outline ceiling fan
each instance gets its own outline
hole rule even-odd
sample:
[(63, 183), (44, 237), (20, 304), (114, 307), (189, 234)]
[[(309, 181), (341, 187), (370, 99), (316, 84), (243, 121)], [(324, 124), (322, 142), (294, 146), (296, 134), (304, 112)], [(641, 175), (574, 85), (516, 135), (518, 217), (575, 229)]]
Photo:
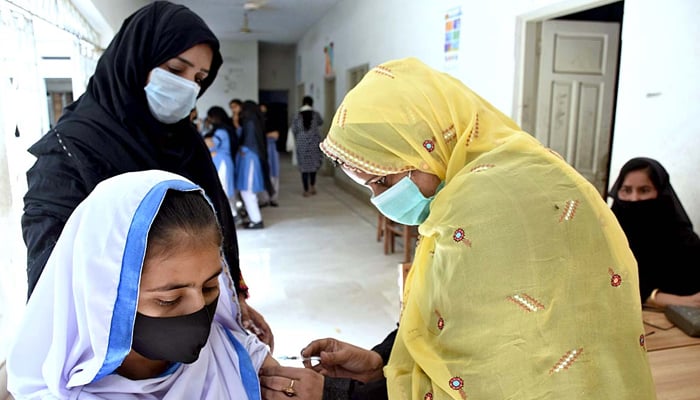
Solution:
[(268, 1), (269, 0), (248, 0), (243, 3), (243, 7), (245, 11), (254, 11), (259, 10), (263, 8), (267, 5)]
[(252, 33), (252, 31), (249, 26), (249, 24), (248, 11), (245, 11), (243, 17), (243, 23), (239, 31), (239, 32), (244, 33)]
[(245, 33), (254, 33), (252, 32), (261, 33), (257, 30), (253, 31), (250, 26), (249, 17), (251, 12), (264, 10), (269, 8), (268, 4), (268, 0), (247, 0), (241, 4), (244, 11), (243, 14), (243, 23), (238, 32)]

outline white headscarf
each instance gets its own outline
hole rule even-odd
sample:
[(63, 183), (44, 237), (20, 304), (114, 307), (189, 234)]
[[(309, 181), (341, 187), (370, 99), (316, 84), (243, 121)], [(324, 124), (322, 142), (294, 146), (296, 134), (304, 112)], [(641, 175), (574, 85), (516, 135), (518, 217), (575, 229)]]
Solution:
[(220, 295), (210, 336), (197, 361), (191, 364), (177, 364), (160, 377), (141, 380), (131, 380), (114, 373), (131, 349), (134, 320), (137, 310), (139, 285), (146, 248), (148, 231), (168, 190), (199, 191), (206, 198), (202, 189), (183, 177), (167, 172), (154, 170), (123, 174), (104, 181), (77, 207), (67, 222), (28, 304), (20, 328), (9, 353), (7, 365), (9, 390), (16, 399), (33, 398), (129, 399), (133, 398), (182, 399), (260, 399), (257, 372), (268, 352), (267, 347), (243, 329), (239, 319), (239, 309), (228, 268), (220, 276)]

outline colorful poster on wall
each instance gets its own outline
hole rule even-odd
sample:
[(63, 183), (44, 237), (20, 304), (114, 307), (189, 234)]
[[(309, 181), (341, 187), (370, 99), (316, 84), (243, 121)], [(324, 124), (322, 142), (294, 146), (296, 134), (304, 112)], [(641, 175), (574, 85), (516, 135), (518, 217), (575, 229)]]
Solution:
[(333, 64), (334, 52), (334, 45), (332, 41), (326, 46), (324, 48), (324, 72), (326, 77), (330, 77), (335, 75), (334, 70)]
[(445, 14), (445, 41), (444, 46), (445, 64), (446, 68), (455, 65), (458, 60), (460, 45), (461, 17), (461, 7), (455, 7), (448, 10)]

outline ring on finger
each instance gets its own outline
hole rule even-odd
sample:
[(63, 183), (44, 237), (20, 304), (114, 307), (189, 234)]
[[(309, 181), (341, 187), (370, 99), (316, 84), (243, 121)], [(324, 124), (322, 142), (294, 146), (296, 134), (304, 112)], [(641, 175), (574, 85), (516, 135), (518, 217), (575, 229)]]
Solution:
[(288, 387), (284, 388), (282, 391), (286, 396), (291, 397), (295, 396), (296, 395), (296, 391), (294, 389), (294, 385), (295, 381), (294, 379), (290, 379), (290, 383)]

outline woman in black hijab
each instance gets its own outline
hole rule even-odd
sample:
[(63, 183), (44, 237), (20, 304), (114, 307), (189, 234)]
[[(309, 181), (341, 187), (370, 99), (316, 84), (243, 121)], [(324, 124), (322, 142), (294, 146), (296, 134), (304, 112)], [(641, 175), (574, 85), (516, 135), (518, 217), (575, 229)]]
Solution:
[(28, 283), (30, 296), (67, 219), (75, 207), (104, 179), (126, 172), (154, 169), (166, 170), (186, 177), (202, 187), (214, 204), (224, 235), (224, 255), (233, 276), (238, 277), (236, 290), (240, 297), (244, 321), (261, 330), (261, 339), (272, 346), (272, 333), (261, 315), (246, 305), (247, 288), (240, 274), (236, 231), (230, 207), (203, 139), (192, 127), (187, 118), (196, 101), (213, 82), (222, 63), (218, 40), (202, 19), (186, 7), (163, 1), (156, 1), (142, 8), (127, 18), (100, 59), (83, 95), (67, 108), (55, 127), (28, 150), (38, 159), (27, 174), (28, 184), (22, 221), (23, 234), (28, 250)]
[(690, 220), (670, 183), (669, 175), (663, 166), (655, 160), (648, 158), (635, 158), (628, 161), (622, 168), (619, 176), (611, 190), (610, 195), (613, 199), (612, 209), (625, 233), (638, 263), (641, 300), (646, 304), (657, 307), (663, 307), (673, 304), (700, 307), (700, 282), (697, 278), (700, 265), (700, 239), (694, 231)]

